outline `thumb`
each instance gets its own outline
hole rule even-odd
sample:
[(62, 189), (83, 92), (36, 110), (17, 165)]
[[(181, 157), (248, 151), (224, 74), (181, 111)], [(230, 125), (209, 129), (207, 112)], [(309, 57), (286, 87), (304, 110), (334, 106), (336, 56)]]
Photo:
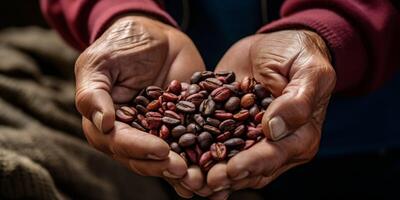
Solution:
[(102, 80), (109, 80), (105, 75), (97, 75), (101, 77), (93, 77), (96, 75), (89, 75), (84, 77), (80, 77), (77, 74), (76, 88), (77, 86), (76, 95), (76, 106), (79, 112), (85, 117), (93, 122), (99, 131), (104, 133), (108, 132), (113, 128), (115, 119), (115, 113), (113, 101), (110, 95), (110, 84), (106, 81), (99, 81)]

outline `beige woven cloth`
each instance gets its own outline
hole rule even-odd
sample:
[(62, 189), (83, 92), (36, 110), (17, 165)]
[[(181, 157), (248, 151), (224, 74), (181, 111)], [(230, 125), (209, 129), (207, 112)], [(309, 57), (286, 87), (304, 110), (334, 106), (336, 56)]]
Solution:
[(78, 54), (64, 44), (54, 32), (33, 27), (9, 29), (0, 32), (0, 199), (97, 199), (168, 199), (166, 192), (158, 179), (137, 176), (104, 155), (89, 147), (83, 138), (80, 126), (81, 122), (80, 117), (74, 107), (73, 64)]

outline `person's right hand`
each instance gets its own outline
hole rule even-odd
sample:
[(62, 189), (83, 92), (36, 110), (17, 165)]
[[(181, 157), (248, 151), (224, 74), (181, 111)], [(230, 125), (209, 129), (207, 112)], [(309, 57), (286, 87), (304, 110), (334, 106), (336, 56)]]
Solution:
[(199, 168), (189, 170), (184, 161), (180, 156), (171, 151), (167, 143), (157, 137), (133, 128), (128, 125), (115, 120), (114, 104), (129, 103), (139, 90), (149, 85), (156, 85), (164, 87), (173, 79), (186, 81), (194, 71), (204, 71), (204, 64), (197, 50), (191, 40), (181, 32), (170, 26), (149, 17), (136, 15), (122, 16), (113, 22), (109, 28), (79, 56), (75, 66), (76, 84), (76, 107), (83, 116), (83, 129), (89, 144), (120, 162), (135, 172), (141, 175), (164, 177), (170, 182), (181, 196), (188, 197), (194, 194), (181, 186), (181, 181), (194, 190), (201, 187), (204, 181)]

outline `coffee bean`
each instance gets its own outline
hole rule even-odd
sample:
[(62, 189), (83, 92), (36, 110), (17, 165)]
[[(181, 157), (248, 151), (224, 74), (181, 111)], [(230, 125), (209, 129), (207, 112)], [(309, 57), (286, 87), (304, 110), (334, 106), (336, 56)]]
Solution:
[(170, 132), (167, 126), (166, 125), (162, 125), (160, 129), (159, 136), (161, 138), (165, 140), (169, 137), (170, 133)]
[(188, 147), (192, 145), (196, 142), (196, 135), (195, 135), (192, 133), (186, 133), (182, 135), (179, 139), (178, 144), (182, 147)]
[(206, 151), (208, 152), (203, 153), (199, 159), (199, 163), (198, 161), (200, 168), (204, 171), (209, 171), (211, 168), (215, 163), (213, 159), (213, 156), (212, 156), (210, 151)]
[(234, 129), (233, 134), (235, 137), (240, 137), (245, 133), (247, 129), (245, 125), (240, 125), (238, 126)]
[(250, 116), (254, 118), (260, 111), (257, 104), (254, 104), (249, 110), (249, 112)]
[(166, 102), (173, 102), (177, 101), (179, 97), (176, 95), (172, 93), (164, 92), (162, 95), (162, 100)]
[(217, 161), (221, 161), (225, 159), (227, 155), (227, 151), (226, 146), (222, 143), (213, 143), (210, 148), (211, 156), (212, 154), (213, 159)]
[(187, 125), (186, 130), (188, 132), (194, 133), (195, 134), (201, 131), (202, 128), (198, 125), (194, 123), (191, 123)]
[(208, 78), (212, 78), (216, 76), (215, 75), (212, 71), (204, 71), (202, 72), (201, 73), (201, 77), (203, 80)]
[(203, 128), (204, 130), (209, 132), (215, 135), (217, 135), (221, 134), (221, 131), (217, 128), (213, 126), (209, 125), (204, 125)]
[(207, 78), (206, 80), (202, 81), (199, 83), (200, 87), (201, 87), (206, 90), (209, 91), (210, 91), (214, 90), (223, 85), (223, 83), (219, 80), (215, 78)]
[(214, 101), (211, 99), (207, 99), (205, 100), (201, 103), (201, 104), (199, 108), (199, 111), (203, 114), (201, 115), (207, 116), (212, 115), (216, 109), (216, 105)]
[(172, 102), (166, 102), (166, 108), (162, 108), (165, 110), (177, 111), (176, 110), (176, 105)]
[(240, 149), (245, 145), (245, 141), (243, 139), (239, 138), (231, 138), (227, 140), (223, 143), (227, 148), (234, 149)]
[(247, 76), (243, 78), (240, 84), (240, 87), (243, 92), (246, 93), (250, 92), (253, 88), (254, 87), (254, 83), (253, 79)]
[(181, 82), (177, 80), (173, 80), (168, 87), (168, 91), (172, 92), (173, 93), (178, 95), (179, 94), (180, 94), (182, 89)]
[(179, 154), (180, 152), (181, 154), (182, 150), (178, 144), (177, 142), (172, 142), (170, 145), (171, 150)]
[(118, 109), (117, 109), (115, 113), (118, 120), (123, 122), (128, 123), (132, 122), (136, 117), (137, 113), (137, 110), (135, 108), (126, 106), (123, 106)]
[(171, 110), (167, 110), (164, 112), (164, 116), (176, 119), (181, 120), (181, 119), (180, 115), (175, 112)]
[(261, 105), (264, 109), (267, 109), (270, 104), (273, 100), (273, 98), (269, 97), (267, 97), (263, 99), (262, 98)]
[(202, 72), (195, 72), (191, 77), (190, 81), (192, 84), (196, 84), (196, 83), (200, 82), (201, 78), (202, 78), (201, 73)]
[(215, 127), (218, 127), (221, 122), (220, 121), (220, 120), (209, 117), (207, 117), (206, 122), (208, 124)]
[(229, 119), (233, 118), (233, 114), (228, 112), (226, 112), (223, 110), (216, 110), (214, 114), (214, 116), (216, 119), (223, 120)]
[(241, 98), (241, 102), (240, 103), (241, 107), (245, 108), (249, 108), (254, 105), (256, 98), (255, 100), (255, 95), (252, 93), (248, 93), (246, 94)]
[(262, 111), (258, 113), (254, 116), (254, 122), (258, 124), (262, 122), (263, 114), (264, 116), (264, 111)]
[(255, 84), (254, 86), (254, 90), (253, 88), (254, 94), (258, 97), (256, 98), (262, 99), (270, 95), (270, 93), (260, 84)]
[(181, 90), (183, 91), (187, 91), (190, 84), (185, 82), (181, 82)]
[(192, 164), (197, 164), (198, 162), (197, 156), (196, 152), (192, 149), (187, 149), (189, 148), (185, 149), (186, 155), (188, 157)]
[(183, 126), (183, 125), (179, 125), (177, 126), (173, 128), (172, 127), (171, 134), (174, 138), (178, 138), (182, 136), (186, 131), (186, 127)]
[(187, 90), (189, 95), (195, 94), (199, 92), (201, 89), (199, 85), (195, 84), (191, 84), (188, 88), (188, 90)]
[(160, 87), (154, 86), (148, 86), (146, 89), (146, 95), (151, 98), (153, 99), (157, 99), (158, 97), (162, 95), (163, 91)]
[(246, 135), (248, 139), (255, 139), (262, 134), (262, 129), (260, 128), (256, 128), (249, 126), (247, 128), (248, 130)]
[(234, 97), (230, 97), (226, 102), (224, 106), (225, 110), (232, 112), (236, 110), (240, 107), (240, 103), (241, 101), (239, 97), (233, 96)]
[(217, 72), (214, 74), (218, 77), (223, 77), (224, 83), (230, 83), (234, 81), (236, 77), (235, 78), (235, 73), (231, 71), (219, 71), (221, 72)]
[(179, 101), (176, 105), (178, 111), (180, 111), (184, 113), (192, 113), (196, 111), (196, 107), (192, 102), (186, 101)]
[(227, 156), (229, 158), (231, 158), (238, 154), (240, 151), (235, 149), (231, 149), (233, 150), (230, 150)]
[(232, 134), (231, 132), (227, 131), (217, 136), (215, 140), (218, 142), (223, 142), (230, 138)]
[(202, 114), (195, 114), (193, 117), (194, 120), (198, 125), (203, 126), (205, 124), (205, 120), (204, 119), (201, 115)]
[(142, 105), (138, 104), (139, 105), (135, 105), (137, 106), (135, 107), (138, 112), (142, 114), (144, 114), (148, 112), (147, 108)]
[(148, 105), (147, 103), (146, 109), (152, 111), (156, 110), (161, 106), (159, 101), (158, 100), (155, 100), (151, 101)]
[(186, 100), (187, 101), (192, 102), (194, 105), (199, 106), (202, 102), (204, 99), (203, 95), (198, 93), (194, 94), (193, 94), (187, 97)]
[(134, 103), (137, 104), (139, 104), (143, 106), (147, 106), (147, 103), (148, 105), (150, 101), (145, 97), (143, 96), (138, 96), (134, 99)]
[(247, 119), (248, 117), (249, 119), (249, 114), (248, 110), (242, 109), (244, 110), (242, 110), (237, 113), (233, 115), (233, 119), (237, 120), (238, 121), (243, 121)]
[(138, 123), (134, 121), (130, 123), (132, 124), (131, 125), (132, 127), (137, 129), (141, 131), (145, 131), (147, 130)]
[(147, 112), (145, 115), (146, 118), (151, 117), (153, 117), (162, 118), (163, 116), (161, 113), (157, 112)]
[(162, 121), (160, 117), (147, 117), (146, 120), (148, 125), (147, 125), (149, 129), (157, 129), (161, 126), (163, 121)]
[(229, 131), (235, 128), (235, 126), (234, 126), (236, 122), (232, 119), (227, 119), (220, 123), (219, 128), (222, 132)]
[(164, 116), (163, 118), (162, 116), (162, 121), (163, 123), (171, 126), (175, 126), (180, 124), (182, 122), (178, 119), (177, 119), (170, 117)]
[(205, 131), (201, 133), (197, 136), (197, 140), (199, 145), (203, 150), (208, 150), (211, 145), (213, 141), (213, 137), (212, 136), (209, 132)]
[(225, 87), (220, 87), (212, 91), (210, 95), (214, 101), (218, 102), (222, 102), (227, 100), (231, 95), (231, 90)]

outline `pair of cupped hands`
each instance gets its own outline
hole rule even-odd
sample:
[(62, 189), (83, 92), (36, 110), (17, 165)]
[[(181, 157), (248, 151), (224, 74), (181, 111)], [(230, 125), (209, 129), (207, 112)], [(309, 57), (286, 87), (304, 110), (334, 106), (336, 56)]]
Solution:
[(235, 72), (239, 81), (245, 76), (253, 77), (269, 90), (275, 98), (267, 110), (262, 121), (265, 138), (249, 149), (241, 152), (227, 162), (221, 162), (212, 167), (207, 174), (203, 174), (198, 166), (187, 166), (184, 160), (169, 148), (168, 144), (158, 137), (135, 129), (126, 124), (115, 120), (114, 105), (129, 102), (143, 88), (150, 85), (166, 86), (172, 80), (188, 81), (193, 72), (206, 70), (201, 56), (191, 40), (183, 33), (171, 26), (145, 15), (124, 15), (113, 21), (105, 32), (80, 55), (75, 65), (76, 85), (76, 104), (79, 111), (83, 116), (83, 127), (87, 140), (92, 146), (108, 155), (139, 175), (161, 177), (171, 184), (179, 195), (187, 199), (196, 194), (213, 199), (226, 199), (231, 192), (247, 188), (262, 188), (286, 171), (295, 166), (311, 160), (318, 150), (321, 136), (321, 130), (330, 96), (335, 86), (336, 76), (331, 64), (328, 50), (323, 40), (316, 33), (306, 30), (286, 30), (263, 34), (256, 34), (240, 40), (229, 49), (217, 65), (216, 71), (229, 70)]

